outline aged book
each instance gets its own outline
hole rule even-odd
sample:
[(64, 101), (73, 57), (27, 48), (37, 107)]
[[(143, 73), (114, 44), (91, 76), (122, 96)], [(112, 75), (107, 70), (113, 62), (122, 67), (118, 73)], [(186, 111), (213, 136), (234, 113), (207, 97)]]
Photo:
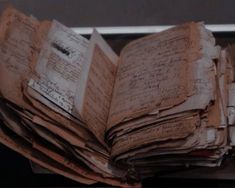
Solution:
[(91, 184), (101, 182), (117, 186), (139, 186), (142, 179), (151, 176), (160, 171), (182, 166), (219, 166), (224, 157), (235, 143), (233, 125), (235, 125), (234, 111), (235, 107), (234, 62), (234, 52), (233, 47), (222, 49), (217, 45), (211, 32), (205, 28), (204, 24), (192, 22), (176, 26), (162, 32), (143, 37), (129, 43), (122, 49), (120, 54), (116, 54), (103, 38), (95, 29), (89, 39), (77, 34), (71, 29), (56, 21), (39, 21), (32, 16), (27, 16), (12, 8), (7, 8), (2, 15), (0, 25), (0, 51), (1, 55), (0, 66), (0, 118), (1, 122), (0, 131), (0, 142), (23, 155), (37, 164), (51, 171), (85, 184)]

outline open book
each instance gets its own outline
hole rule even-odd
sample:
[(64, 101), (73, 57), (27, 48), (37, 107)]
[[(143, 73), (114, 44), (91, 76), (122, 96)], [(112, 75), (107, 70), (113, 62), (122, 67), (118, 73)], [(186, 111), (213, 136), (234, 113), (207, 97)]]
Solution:
[(219, 166), (230, 147), (228, 141), (228, 130), (227, 126), (229, 97), (228, 93), (234, 90), (232, 85), (233, 79), (233, 67), (226, 51), (215, 45), (215, 40), (211, 32), (206, 29), (203, 23), (190, 22), (174, 27), (162, 32), (151, 35), (132, 41), (122, 49), (120, 55), (116, 54), (95, 29), (89, 40), (77, 34), (69, 28), (56, 21), (39, 21), (32, 17), (28, 17), (12, 8), (5, 10), (1, 18), (0, 29), (0, 40), (1, 54), (0, 71), (1, 117), (0, 142), (4, 144), (38, 164), (52, 171), (80, 182), (90, 184), (97, 182), (103, 182), (111, 185), (122, 186), (137, 185), (142, 178), (151, 176), (159, 170), (177, 166)]

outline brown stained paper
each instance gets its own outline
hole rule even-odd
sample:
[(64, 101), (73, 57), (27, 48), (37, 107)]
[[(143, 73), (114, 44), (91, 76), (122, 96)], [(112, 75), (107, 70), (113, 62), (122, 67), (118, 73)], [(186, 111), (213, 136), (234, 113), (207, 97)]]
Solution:
[(1, 40), (0, 47), (1, 48), (0, 55), (1, 53), (0, 68), (1, 73), (0, 76), (0, 87), (1, 93), (5, 98), (21, 107), (26, 108), (34, 113), (41, 114), (33, 108), (28, 103), (24, 98), (22, 92), (22, 83), (31, 72), (30, 67), (36, 57), (37, 57), (39, 49), (38, 48), (43, 40), (46, 32), (47, 34), (48, 23), (44, 22), (41, 24), (32, 17), (27, 17), (21, 13), (14, 9), (11, 8), (4, 11), (3, 16), (1, 19), (1, 24), (0, 28), (1, 32), (0, 36)]
[(96, 170), (104, 176), (102, 177), (111, 177), (122, 178), (123, 176), (124, 170), (119, 169), (117, 168), (112, 164), (110, 164), (110, 162), (109, 158), (106, 158), (101, 155), (100, 155), (97, 153), (85, 150), (80, 150), (76, 149), (76, 152), (86, 160), (86, 164), (92, 169), (95, 167)]
[(199, 109), (203, 110), (215, 99), (216, 89), (216, 69), (214, 59), (218, 59), (220, 54), (220, 48), (217, 46), (215, 46), (215, 42), (213, 37), (212, 37), (210, 32), (206, 31), (203, 25), (199, 25), (200, 34), (198, 40), (199, 46), (198, 50), (200, 55), (195, 57), (192, 61), (191, 72), (192, 70), (192, 82), (190, 87), (191, 93), (193, 89), (194, 94), (188, 97), (186, 101), (169, 109), (164, 110), (160, 112), (157, 110), (150, 113), (153, 114), (158, 114), (158, 118), (159, 117), (170, 115), (176, 113), (181, 113), (185, 111), (194, 110), (199, 110)]
[(195, 115), (199, 114), (193, 111), (183, 113), (175, 114), (168, 116), (160, 118), (157, 117), (157, 115), (153, 115), (149, 116), (149, 115), (144, 117), (144, 116), (140, 118), (131, 120), (132, 121), (126, 122), (118, 126), (115, 126), (109, 133), (109, 139), (113, 138), (114, 134), (115, 136), (113, 143), (114, 143), (116, 139), (115, 138), (126, 134), (130, 134), (133, 130), (143, 128), (146, 126), (153, 124), (159, 124), (165, 121), (172, 120), (178, 118), (184, 119), (185, 118)]
[[(37, 99), (42, 98), (39, 100), (45, 104), (43, 104), (33, 98), (24, 90), (24, 94), (34, 107), (35, 108), (44, 113), (44, 116), (38, 116), (42, 118), (42, 120), (48, 120), (44, 118), (46, 116), (50, 118), (50, 123), (55, 124), (53, 125), (58, 127), (54, 127), (56, 129), (66, 129), (73, 134), (79, 138), (81, 138), (81, 142), (86, 142), (86, 149), (90, 148), (101, 153), (105, 155), (108, 155), (107, 151), (100, 145), (99, 145), (94, 137), (84, 125), (81, 125), (75, 121), (71, 121), (71, 117), (69, 121), (69, 119), (59, 113), (57, 113), (58, 108), (54, 111), (51, 110), (55, 104), (51, 104), (46, 98), (44, 98), (38, 93), (32, 89), (27, 87), (27, 91), (31, 94)], [(54, 129), (52, 127), (45, 124), (41, 126), (45, 126), (49, 129)], [(61, 132), (57, 134), (66, 134), (66, 130), (64, 133)], [(51, 109), (47, 106), (48, 102), (51, 107)], [(40, 121), (36, 123), (43, 123)], [(72, 139), (71, 136), (70, 138), (66, 138), (68, 139)], [(78, 140), (74, 142), (79, 142), (79, 140)], [(38, 120), (34, 119), (32, 121), (36, 120), (37, 121)]]
[(110, 103), (111, 101), (112, 91), (115, 75), (115, 65), (111, 64), (108, 59), (97, 45), (94, 50), (93, 60), (93, 64), (92, 64), (90, 69), (85, 98), (84, 97), (83, 117), (86, 122), (91, 130), (99, 137), (97, 138), (103, 138), (103, 135), (106, 128), (106, 124), (108, 116)]
[[(226, 83), (224, 83), (228, 80), (224, 80), (225, 78), (224, 74), (222, 73), (218, 70), (218, 73), (216, 79), (217, 88), (216, 93), (216, 99), (214, 102), (214, 104), (208, 107), (208, 121), (207, 126), (210, 127), (215, 127), (217, 128), (227, 126), (227, 122), (226, 118), (227, 114), (227, 110), (226, 107), (228, 98), (227, 94), (228, 88), (223, 88), (224, 86), (227, 87), (228, 87)], [(222, 84), (223, 82), (223, 85)]]
[(21, 86), (21, 82), (24, 77), (30, 72), (29, 66), (32, 60), (32, 53), (33, 43), (36, 31), (39, 27), (39, 22), (32, 18), (26, 16), (19, 12), (14, 9), (9, 9), (5, 10), (1, 19), (0, 30), (0, 53), (1, 57), (0, 64), (0, 87), (1, 93), (4, 97), (20, 106), (26, 105), (22, 98)]
[(196, 131), (185, 139), (181, 139), (169, 140), (162, 142), (158, 142), (152, 145), (150, 145), (140, 148), (137, 150), (133, 150), (121, 155), (122, 156), (118, 156), (115, 160), (127, 159), (130, 161), (133, 159), (145, 157), (149, 156), (153, 154), (157, 155), (157, 154), (161, 155), (160, 150), (163, 151), (171, 153), (174, 149), (175, 150), (179, 152), (182, 152), (182, 150), (186, 151), (186, 150), (190, 151), (200, 142), (197, 140), (200, 140), (200, 134), (202, 131), (202, 129), (198, 128), (200, 129), (196, 129)]
[[(52, 21), (47, 21), (41, 21), (38, 30), (35, 34), (35, 37), (33, 42), (34, 46), (34, 51), (32, 59), (32, 62), (30, 64), (30, 68), (32, 72), (32, 73), (36, 74), (35, 69), (37, 65), (37, 61), (40, 53), (45, 42), (45, 41), (47, 38), (49, 31), (52, 26)], [(27, 80), (28, 82), (28, 77)]]
[(64, 165), (66, 167), (85, 177), (94, 181), (95, 181), (95, 177), (93, 174), (93, 176), (89, 174), (89, 171), (84, 169), (79, 165), (57, 153), (52, 151), (52, 150), (47, 149), (46, 147), (36, 142), (33, 142), (33, 148), (36, 149), (41, 152), (45, 155), (59, 163)]
[(41, 126), (35, 124), (30, 121), (26, 120), (28, 119), (24, 119), (22, 120), (22, 124), (23, 124), (31, 129), (31, 131), (35, 133), (37, 135), (43, 140), (49, 141), (47, 142), (50, 143), (55, 147), (53, 148), (57, 148), (61, 150), (62, 151), (64, 151), (67, 144), (62, 142), (62, 138), (58, 137), (53, 133)]
[[(50, 118), (52, 122), (52, 123), (59, 124), (63, 127), (70, 130), (71, 131), (75, 134), (76, 134), (80, 137), (88, 141), (89, 140), (93, 140), (91, 137), (91, 136), (87, 130), (78, 124), (72, 121), (71, 121), (60, 114), (55, 112), (55, 111), (50, 110), (47, 106), (34, 99), (25, 92), (23, 93), (32, 104), (35, 108), (44, 113), (44, 116), (42, 116), (43, 119), (47, 120), (47, 118), (45, 119), (45, 116)], [(36, 96), (36, 94), (33, 95)], [(36, 98), (38, 98), (37, 96)]]
[[(112, 52), (110, 48), (96, 31), (94, 31), (93, 35), (92, 35), (88, 51), (87, 63), (84, 69), (83, 75), (87, 72), (82, 81), (86, 83), (85, 93), (81, 94), (82, 93), (77, 93), (78, 98), (81, 95), (83, 98), (75, 102), (75, 106), (82, 116), (82, 118), (85, 122), (89, 128), (94, 134), (99, 141), (105, 145), (104, 140), (104, 135), (106, 127), (112, 95), (112, 92), (115, 79), (117, 64), (117, 56)], [(82, 90), (78, 86), (78, 92)], [(80, 104), (82, 100), (82, 105)]]
[(228, 67), (231, 65), (227, 60), (227, 54), (225, 50), (221, 50), (220, 57), (217, 64), (218, 68), (217, 69), (217, 81), (216, 79), (217, 85), (218, 98), (217, 102), (219, 103), (221, 122), (221, 126), (227, 126), (227, 118), (226, 118), (228, 115), (227, 109), (228, 103), (228, 97), (229, 85), (231, 82), (230, 78), (229, 77), (230, 75)]
[[(108, 178), (120, 178), (118, 172), (117, 174), (110, 168), (109, 159), (105, 158), (100, 158), (94, 153), (92, 154), (91, 152), (90, 154), (84, 151), (80, 151), (76, 150), (78, 155), (76, 156), (80, 157), (80, 161), (81, 160), (91, 169), (95, 172), (99, 174), (102, 174), (103, 177)], [(123, 176), (123, 171), (121, 175), (122, 178)]]
[(222, 119), (225, 115), (224, 109), (222, 103), (222, 99), (221, 92), (219, 86), (220, 73), (218, 73), (216, 79), (217, 88), (216, 93), (216, 99), (213, 104), (208, 107), (208, 121), (207, 126), (212, 127), (217, 127), (217, 128), (223, 125)]
[(8, 108), (3, 104), (1, 102), (0, 107), (0, 113), (2, 120), (5, 123), (3, 124), (18, 135), (22, 137), (29, 142), (30, 142), (31, 139), (30, 136), (25, 129), (25, 127), (21, 126), (19, 122), (20, 120), (21, 119)]
[(37, 116), (34, 116), (32, 121), (35, 123), (40, 125), (47, 129), (56, 134), (67, 141), (72, 145), (77, 147), (84, 148), (85, 150), (86, 146), (85, 148), (86, 143), (85, 140), (74, 133), (66, 129), (61, 127), (58, 125), (53, 124), (44, 120)]
[(229, 93), (228, 108), (228, 124), (230, 125), (234, 125), (235, 123), (235, 83), (231, 83), (230, 85), (229, 83)]
[(230, 144), (231, 146), (235, 146), (235, 126), (229, 126), (229, 134)]
[[(24, 89), (23, 91), (24, 95), (32, 104), (33, 106), (35, 103), (35, 107), (36, 109), (38, 105), (39, 107), (37, 108), (41, 108), (44, 107), (45, 111), (42, 111), (46, 114), (52, 119), (54, 119), (53, 118), (62, 123), (64, 121), (61, 119), (66, 119), (67, 122), (71, 120), (71, 119), (75, 121), (80, 122), (77, 118), (74, 118), (69, 114), (65, 111), (59, 107), (54, 103), (53, 103), (46, 98), (35, 90), (28, 86), (27, 83), (23, 83), (23, 87)], [(57, 115), (51, 116), (51, 114), (59, 114)], [(56, 116), (58, 117), (55, 117)], [(60, 117), (62, 118), (59, 118)]]
[(235, 80), (235, 72), (234, 74), (235, 70), (235, 44), (232, 45), (227, 47), (226, 51), (227, 53), (227, 60), (230, 62), (232, 71), (231, 79), (233, 83)]
[(175, 139), (184, 138), (193, 133), (196, 128), (198, 125), (198, 116), (193, 117), (185, 119), (181, 120), (181, 119), (169, 122), (165, 122), (161, 125), (159, 125), (152, 127), (147, 127), (145, 130), (137, 131), (133, 134), (122, 138), (117, 143), (112, 146), (111, 156), (113, 157), (121, 153), (126, 152), (131, 149), (140, 147), (146, 144), (151, 144), (149, 143), (160, 141), (164, 141), (170, 139)]
[(0, 129), (0, 142), (8, 147), (24, 156), (43, 167), (57, 173), (69, 178), (75, 181), (77, 181), (88, 184), (92, 184), (96, 182), (96, 181), (88, 179), (89, 178), (84, 177), (77, 173), (65, 167), (59, 163), (57, 163), (44, 155), (40, 152), (39, 151), (32, 148), (27, 145), (25, 145), (17, 140), (15, 140), (7, 135)]
[(186, 79), (188, 74), (188, 67), (187, 50), (190, 46), (190, 24), (173, 28), (159, 34), (152, 35), (135, 41), (126, 46), (121, 54), (113, 96), (109, 119), (108, 128), (110, 128), (122, 120), (136, 117), (150, 112), (154, 109), (162, 109), (170, 107), (183, 102), (187, 98), (188, 92), (188, 79)]
[[(45, 121), (43, 121), (37, 117), (34, 117), (32, 121), (38, 124), (33, 124), (26, 119), (22, 120), (26, 122), (27, 122), (27, 126), (31, 127), (32, 130), (36, 131), (36, 133), (59, 148), (64, 149), (62, 148), (61, 147), (53, 137), (50, 136), (53, 136), (49, 134), (42, 130), (39, 125), (41, 125), (48, 129), (54, 133), (62, 137), (62, 138), (71, 142), (75, 142), (74, 144), (78, 143), (79, 140), (76, 140), (79, 138), (73, 140), (71, 137), (73, 135), (66, 135), (66, 131), (61, 132), (56, 130), (58, 130), (58, 126), (57, 128), (55, 125), (53, 129), (53, 124), (48, 124), (48, 121), (46, 125), (45, 126)], [(20, 122), (17, 122), (17, 120), (16, 116), (11, 115), (11, 113), (6, 114), (6, 110), (4, 109), (5, 110), (0, 112), (3, 115), (3, 113), (11, 117), (4, 116), (6, 115), (3, 116), (5, 120), (10, 123), (9, 126), (9, 128), (13, 130), (15, 133), (24, 138), (26, 137), (26, 141), (29, 136), (29, 135), (21, 131), (23, 127), (22, 124), (20, 126)], [(54, 159), (55, 160), (53, 157), (55, 154), (55, 152), (52, 156), (53, 152), (48, 152), (46, 149), (46, 154), (50, 157)], [(14, 122), (10, 119), (8, 118), (13, 118), (15, 119)], [(60, 163), (66, 166), (63, 162), (60, 161)], [(103, 179), (97, 178), (101, 181)], [(111, 182), (116, 181), (112, 180), (114, 181), (108, 180)], [(18, 121), (21, 121), (19, 119), (18, 117)], [(66, 137), (68, 138), (64, 138), (64, 136)], [(42, 153), (45, 151), (41, 151)], [(47, 154), (52, 154), (50, 155)], [(107, 158), (106, 161), (107, 163)]]
[(120, 180), (113, 178), (106, 178), (102, 176), (101, 175), (86, 169), (85, 169), (78, 164), (68, 159), (67, 159), (60, 155), (48, 149), (42, 145), (40, 145), (36, 143), (34, 143), (34, 147), (46, 155), (50, 157), (56, 161), (60, 163), (73, 170), (79, 174), (84, 175), (84, 176), (93, 180), (98, 181), (109, 184), (115, 186), (128, 186), (127, 184), (120, 182)]

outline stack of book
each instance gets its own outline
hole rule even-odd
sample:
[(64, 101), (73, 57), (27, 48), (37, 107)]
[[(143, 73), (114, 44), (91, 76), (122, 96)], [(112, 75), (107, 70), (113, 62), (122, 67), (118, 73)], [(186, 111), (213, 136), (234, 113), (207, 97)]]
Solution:
[(28, 16), (10, 7), (3, 12), (0, 23), (0, 117), (1, 121), (0, 132), (0, 142), (45, 168), (81, 183), (90, 184), (101, 182), (117, 186), (130, 186), (139, 185), (141, 179), (154, 175), (158, 169), (179, 166), (219, 166), (231, 147), (232, 130), (228, 133), (228, 125), (235, 125), (235, 119), (232, 115), (235, 108), (235, 90), (233, 70), (232, 52), (231, 48), (223, 49), (216, 45), (212, 33), (206, 29), (203, 23), (190, 22), (174, 27), (162, 32), (151, 35), (132, 41), (123, 48), (120, 55), (116, 54), (95, 29), (89, 40), (77, 34), (69, 28), (56, 21), (39, 21), (32, 16)]

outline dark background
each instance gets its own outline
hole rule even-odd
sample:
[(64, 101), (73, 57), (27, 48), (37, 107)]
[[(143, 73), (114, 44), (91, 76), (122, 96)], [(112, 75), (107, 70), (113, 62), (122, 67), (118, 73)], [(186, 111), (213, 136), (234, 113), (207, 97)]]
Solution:
[[(195, 0), (191, 1), (187, 0), (95, 0), (18, 0), (6, 1), (0, 0), (0, 13), (5, 6), (12, 5), (29, 15), (31, 14), (40, 19), (55, 19), (70, 27), (84, 27), (107, 26), (134, 26), (157, 25), (168, 25), (177, 24), (188, 21), (204, 21), (208, 24), (235, 24), (235, 0)], [(24, 158), (2, 145), (0, 145), (0, 187), (7, 186), (26, 186), (30, 187), (41, 186), (54, 186), (58, 187), (67, 186), (86, 186), (70, 180), (58, 175), (53, 175), (33, 174), (28, 160)], [(235, 162), (230, 161), (224, 164), (221, 168), (207, 169), (198, 169), (188, 170), (171, 174), (158, 176), (144, 181), (144, 186), (173, 187), (235, 187)], [(234, 40), (234, 33), (225, 34), (221, 32), (215, 36), (223, 43), (229, 41)], [(121, 38), (114, 36), (108, 36), (109, 41), (117, 42), (117, 46), (119, 46), (118, 40), (122, 43), (128, 36)], [(102, 184), (97, 184), (94, 186), (106, 186)]]
[(4, 0), (0, 0), (0, 11), (5, 6), (3, 5), (10, 3), (27, 14), (31, 14), (40, 19), (56, 19), (61, 22), (70, 27), (107, 26), (132, 26), (139, 25), (137, 26), (146, 25), (167, 25), (178, 24), (187, 21), (204, 21), (208, 24), (216, 24), (235, 23), (235, 0), (14, 0), (8, 1)]

